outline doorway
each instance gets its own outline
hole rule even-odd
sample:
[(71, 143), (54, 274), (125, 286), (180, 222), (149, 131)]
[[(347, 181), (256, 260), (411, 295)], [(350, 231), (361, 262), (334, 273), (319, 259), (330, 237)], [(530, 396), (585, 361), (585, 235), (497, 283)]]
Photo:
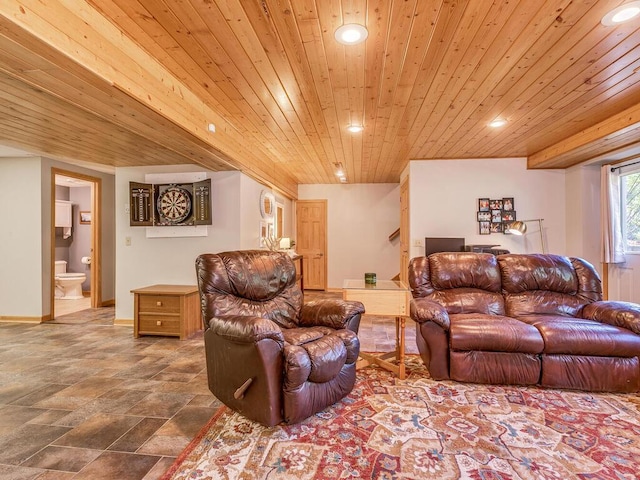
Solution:
[(327, 264), (327, 200), (297, 200), (296, 205), (296, 247), (297, 253), (303, 256), (304, 288), (311, 290), (326, 290)]
[[(99, 178), (64, 170), (51, 168), (51, 301), (50, 305), (51, 319), (90, 308), (97, 308), (101, 306), (101, 253), (100, 249), (101, 187), (101, 179)], [(65, 269), (67, 273), (85, 274), (81, 284), (73, 287), (63, 286), (56, 279), (56, 265), (60, 269)], [(58, 219), (58, 227), (55, 219), (62, 216), (64, 220)]]

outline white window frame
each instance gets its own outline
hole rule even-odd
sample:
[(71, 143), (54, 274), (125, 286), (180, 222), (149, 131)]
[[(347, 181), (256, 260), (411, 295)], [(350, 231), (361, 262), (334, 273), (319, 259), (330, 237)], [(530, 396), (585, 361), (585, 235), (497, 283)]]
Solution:
[(635, 164), (624, 167), (620, 167), (620, 197), (622, 233), (623, 237), (625, 254), (640, 255), (640, 246), (630, 249), (627, 240), (627, 220), (626, 209), (627, 205), (626, 201), (627, 191), (627, 187), (625, 177), (636, 174), (640, 175), (640, 164)]

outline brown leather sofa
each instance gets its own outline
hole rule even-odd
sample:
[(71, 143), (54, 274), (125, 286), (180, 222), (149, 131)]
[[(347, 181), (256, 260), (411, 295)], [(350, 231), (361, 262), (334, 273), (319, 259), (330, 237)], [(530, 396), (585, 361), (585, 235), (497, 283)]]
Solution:
[(269, 426), (283, 422), (295, 424), (341, 399), (351, 391), (355, 382), (355, 367), (359, 352), (358, 327), (364, 308), (363, 303), (338, 300), (325, 300), (303, 304), (303, 295), (296, 281), (295, 266), (287, 253), (260, 250), (202, 254), (196, 259), (196, 269), (201, 300), (208, 382), (211, 391), (220, 401), (251, 419)]
[(602, 301), (601, 281), (592, 265), (582, 259), (553, 255), (529, 254), (509, 254), (496, 256), (485, 253), (438, 253), (412, 259), (409, 268), (409, 281), (413, 296), (410, 315), (417, 323), (417, 342), (420, 354), (432, 378), (479, 383), (531, 385), (592, 391), (635, 392), (640, 391), (640, 306), (632, 303)]

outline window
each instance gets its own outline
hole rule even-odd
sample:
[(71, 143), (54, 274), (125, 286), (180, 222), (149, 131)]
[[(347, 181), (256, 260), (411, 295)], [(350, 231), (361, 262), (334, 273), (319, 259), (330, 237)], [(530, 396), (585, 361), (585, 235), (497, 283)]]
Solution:
[(621, 197), (623, 237), (625, 245), (625, 252), (636, 252), (640, 253), (640, 170), (635, 169), (635, 172), (625, 173), (621, 173)]

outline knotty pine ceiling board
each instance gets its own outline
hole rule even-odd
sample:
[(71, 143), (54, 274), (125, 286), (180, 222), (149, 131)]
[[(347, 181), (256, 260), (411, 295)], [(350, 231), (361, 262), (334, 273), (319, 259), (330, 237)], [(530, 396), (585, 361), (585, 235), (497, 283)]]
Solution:
[[(43, 92), (56, 100), (24, 102), (24, 142), (65, 152), (78, 137), (70, 125), (81, 118), (88, 129), (81, 135), (90, 139), (83, 154), (103, 158), (114, 154), (128, 165), (137, 162), (126, 148), (138, 137), (149, 151), (145, 158), (161, 162), (172, 156), (177, 161), (209, 165), (213, 170), (238, 169), (295, 197), (297, 183), (337, 183), (334, 165), (342, 163), (350, 183), (396, 182), (410, 159), (443, 158), (532, 157), (531, 168), (562, 168), (633, 145), (635, 129), (617, 135), (592, 128), (640, 102), (640, 20), (611, 29), (600, 24), (601, 17), (623, 0), (460, 1), (436, 0), (228, 0), (223, 2), (178, 0), (25, 0), (0, 7), (0, 71), (31, 86), (35, 99)], [(366, 23), (370, 35), (364, 44), (344, 47), (333, 40), (336, 27), (348, 22)], [(54, 45), (61, 32), (69, 34), (70, 42), (79, 41), (77, 33), (63, 29), (86, 30), (86, 42), (69, 56)], [(203, 137), (200, 116), (209, 111), (221, 128), (217, 134)], [(92, 51), (103, 63), (106, 51), (113, 52), (114, 64), (83, 65)], [(50, 130), (38, 139), (38, 107)], [(486, 124), (499, 115), (510, 122), (498, 130)], [(345, 131), (349, 123), (363, 123), (366, 130), (355, 135)], [(20, 142), (20, 130), (3, 123), (13, 142)], [(583, 131), (594, 132), (576, 144), (567, 140)], [(97, 13), (123, 36), (120, 40), (96, 17)], [(539, 154), (566, 142), (556, 156)], [(152, 80), (146, 99), (140, 78)], [(56, 115), (67, 115), (60, 125), (54, 126)], [(87, 20), (98, 21), (94, 32)], [(120, 80), (104, 81), (111, 74)]]

